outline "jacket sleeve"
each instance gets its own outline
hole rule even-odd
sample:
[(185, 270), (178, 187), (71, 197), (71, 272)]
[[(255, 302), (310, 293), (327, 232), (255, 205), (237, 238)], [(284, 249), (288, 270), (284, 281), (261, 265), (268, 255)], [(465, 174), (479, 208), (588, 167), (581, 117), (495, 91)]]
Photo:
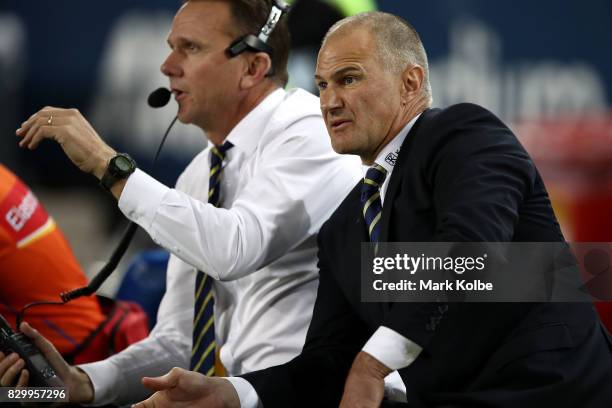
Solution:
[[(420, 171), (421, 181), (432, 194), (436, 222), (433, 242), (512, 242), (524, 200), (531, 194), (537, 173), (533, 163), (512, 132), (501, 121), (488, 111), (476, 105), (462, 104), (447, 109), (438, 115), (433, 125), (421, 130), (427, 133), (421, 136), (416, 146), (423, 154), (417, 170), (413, 168), (405, 171)], [(428, 346), (436, 329), (436, 325), (446, 313), (448, 306), (437, 304), (398, 303), (393, 303), (384, 325), (421, 345), (427, 352), (433, 352)], [(450, 309), (462, 313), (481, 313), (483, 309), (473, 304), (450, 304)], [(526, 312), (521, 309), (531, 307), (524, 304), (513, 308), (512, 315)], [(490, 305), (491, 311), (485, 314), (494, 317), (495, 306)], [(504, 311), (499, 313), (507, 313), (508, 308), (502, 307)]]

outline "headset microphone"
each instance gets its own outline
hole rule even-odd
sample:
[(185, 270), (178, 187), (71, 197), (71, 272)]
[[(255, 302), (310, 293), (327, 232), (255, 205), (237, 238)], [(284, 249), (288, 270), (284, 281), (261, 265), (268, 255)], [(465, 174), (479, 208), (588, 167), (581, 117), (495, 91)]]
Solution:
[(153, 108), (159, 108), (165, 106), (169, 101), (171, 96), (171, 92), (165, 87), (160, 87), (151, 93), (148, 97), (147, 101), (149, 106)]

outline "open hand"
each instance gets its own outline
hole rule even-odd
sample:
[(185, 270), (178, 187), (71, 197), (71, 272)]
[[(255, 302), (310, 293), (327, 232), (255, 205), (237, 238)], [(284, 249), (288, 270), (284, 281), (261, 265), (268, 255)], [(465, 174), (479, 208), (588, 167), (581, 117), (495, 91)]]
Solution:
[(199, 373), (175, 367), (164, 376), (152, 378), (144, 377), (142, 381), (144, 386), (156, 392), (146, 400), (134, 405), (133, 408), (162, 408), (166, 407), (179, 408), (201, 407), (214, 408), (240, 408), (240, 400), (232, 384), (227, 380), (223, 378), (207, 377)]

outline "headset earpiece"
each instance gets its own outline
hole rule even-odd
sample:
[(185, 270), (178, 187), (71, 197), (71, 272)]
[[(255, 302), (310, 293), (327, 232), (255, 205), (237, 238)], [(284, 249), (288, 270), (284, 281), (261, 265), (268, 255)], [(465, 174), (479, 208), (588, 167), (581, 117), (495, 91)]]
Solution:
[[(246, 51), (267, 53), (272, 60), (274, 50), (267, 42), (269, 37), (278, 23), (282, 15), (289, 12), (290, 6), (281, 0), (275, 0), (266, 22), (257, 36), (250, 34), (236, 40), (227, 48), (226, 52), (230, 58), (237, 56)], [(273, 65), (266, 75), (268, 77), (274, 75), (274, 68)]]

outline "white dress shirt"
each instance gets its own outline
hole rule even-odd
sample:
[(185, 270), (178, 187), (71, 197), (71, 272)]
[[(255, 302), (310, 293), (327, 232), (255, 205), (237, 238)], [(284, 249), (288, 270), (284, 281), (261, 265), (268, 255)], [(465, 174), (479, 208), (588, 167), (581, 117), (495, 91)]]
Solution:
[(236, 375), (284, 363), (300, 353), (310, 321), (318, 284), (316, 234), (321, 226), (361, 177), (361, 163), (356, 156), (340, 156), (333, 152), (321, 115), (317, 98), (302, 90), (285, 91), (280, 89), (273, 92), (241, 121), (226, 138), (235, 146), (227, 151), (221, 184), (221, 209), (208, 204), (209, 147), (198, 155), (181, 175), (175, 189), (170, 189), (138, 170), (129, 177), (119, 201), (120, 211), (147, 231), (154, 241), (171, 252), (167, 273), (167, 288), (158, 311), (158, 321), (148, 338), (103, 361), (80, 366), (90, 377), (94, 386), (96, 404), (119, 403), (141, 399), (149, 393), (140, 384), (141, 377), (165, 374), (173, 366), (188, 367), (191, 353), (195, 274), (200, 269), (214, 278), (216, 342), (221, 348), (220, 359), (230, 375)]
[[(365, 344), (361, 350), (369, 354), (394, 371), (385, 378), (385, 398), (394, 401), (407, 402), (406, 395), (406, 388), (397, 370), (409, 366), (418, 356), (422, 350), (419, 345), (388, 327), (380, 326)], [(420, 116), (419, 113), (384, 147), (376, 158), (375, 163), (385, 168), (387, 174), (380, 190), (381, 202), (384, 206), (384, 199), (400, 148), (411, 128)], [(261, 408), (263, 405), (254, 388), (248, 381), (242, 378), (232, 377), (227, 379), (232, 383), (238, 394), (241, 404), (241, 408)], [(362, 170), (362, 179), (365, 174), (366, 168)]]

